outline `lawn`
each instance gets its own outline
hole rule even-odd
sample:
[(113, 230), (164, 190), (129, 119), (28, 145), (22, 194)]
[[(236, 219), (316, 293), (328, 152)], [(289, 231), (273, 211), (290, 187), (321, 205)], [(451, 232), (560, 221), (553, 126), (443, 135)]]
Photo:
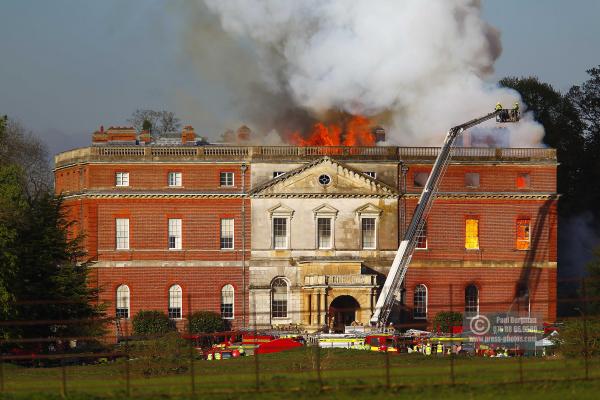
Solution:
[[(585, 381), (585, 362), (580, 359), (557, 359), (523, 358), (498, 359), (458, 357), (452, 362), (449, 357), (427, 357), (420, 355), (388, 355), (364, 351), (335, 349), (320, 350), (319, 356), (313, 348), (302, 348), (289, 352), (217, 361), (195, 360), (192, 373), (189, 362), (182, 363), (188, 370), (166, 375), (147, 377), (140, 373), (140, 360), (122, 361), (98, 365), (45, 368), (28, 368), (5, 364), (3, 368), (4, 399), (45, 399), (60, 398), (64, 388), (69, 398), (86, 398), (109, 399), (126, 398), (128, 390), (132, 398), (141, 399), (161, 398), (168, 399), (191, 399), (192, 384), (198, 398), (224, 399), (241, 398), (279, 399), (284, 396), (294, 399), (311, 398), (344, 399), (357, 397), (382, 399), (393, 398), (446, 398), (509, 399), (527, 396), (528, 400), (562, 398), (596, 398), (600, 387), (600, 360), (594, 359), (588, 363), (590, 380)], [(316, 367), (320, 364), (320, 375)]]

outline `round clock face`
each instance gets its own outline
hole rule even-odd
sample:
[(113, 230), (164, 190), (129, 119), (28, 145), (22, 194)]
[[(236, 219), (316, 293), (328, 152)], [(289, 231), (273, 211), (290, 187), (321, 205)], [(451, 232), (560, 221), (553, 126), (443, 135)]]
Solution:
[(331, 178), (329, 175), (323, 174), (319, 176), (318, 180), (321, 185), (325, 186), (330, 184), (331, 182)]

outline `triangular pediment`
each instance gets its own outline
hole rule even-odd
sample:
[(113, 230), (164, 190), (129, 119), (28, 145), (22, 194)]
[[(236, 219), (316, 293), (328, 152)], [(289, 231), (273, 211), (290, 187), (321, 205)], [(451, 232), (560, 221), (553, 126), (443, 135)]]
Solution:
[(339, 212), (338, 211), (337, 209), (327, 204), (323, 204), (313, 209), (313, 213), (315, 214), (326, 215), (324, 214), (331, 215), (335, 215)]
[(383, 211), (382, 209), (370, 203), (367, 204), (362, 206), (355, 210), (355, 211), (359, 216), (362, 215), (371, 215), (376, 216), (380, 215)]
[(292, 216), (294, 212), (294, 210), (280, 203), (275, 206), (270, 208), (267, 210), (270, 215), (279, 216)]
[(250, 194), (254, 197), (357, 197), (398, 197), (398, 191), (382, 182), (329, 157), (323, 157), (269, 181), (262, 185), (252, 190)]

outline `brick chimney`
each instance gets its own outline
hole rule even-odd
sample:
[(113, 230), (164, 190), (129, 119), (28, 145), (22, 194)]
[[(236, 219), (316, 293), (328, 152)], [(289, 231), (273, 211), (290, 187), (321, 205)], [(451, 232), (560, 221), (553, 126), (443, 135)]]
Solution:
[(92, 144), (96, 144), (99, 145), (104, 144), (109, 141), (108, 140), (108, 133), (104, 131), (104, 127), (101, 125), (99, 130), (95, 131), (92, 136)]
[(183, 127), (181, 140), (182, 144), (191, 143), (195, 143), (196, 139), (196, 134), (193, 127), (190, 125), (188, 125)]
[(120, 126), (114, 127), (111, 126), (107, 131), (108, 137), (109, 142), (136, 142), (136, 132), (134, 128), (125, 126), (121, 127)]
[(138, 137), (139, 142), (141, 143), (148, 144), (152, 142), (152, 136), (150, 130), (142, 130)]

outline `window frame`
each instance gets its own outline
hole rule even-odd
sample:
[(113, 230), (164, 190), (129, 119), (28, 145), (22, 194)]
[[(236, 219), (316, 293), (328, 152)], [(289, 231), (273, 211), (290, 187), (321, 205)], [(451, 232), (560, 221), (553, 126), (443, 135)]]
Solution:
[[(464, 314), (466, 318), (472, 318), (475, 316), (479, 315), (479, 307), (480, 303), (479, 296), (479, 289), (476, 284), (471, 284), (465, 286), (464, 293), (465, 301)], [(469, 294), (468, 290), (472, 287), (475, 291), (475, 311), (468, 311), (472, 306), (469, 300)]]
[[(464, 184), (465, 188), (474, 189), (480, 188), (481, 186), (481, 176), (480, 172), (477, 172), (471, 171), (469, 172), (465, 172), (464, 177)], [(477, 177), (477, 184), (475, 185), (470, 185), (468, 182), (468, 176), (474, 176), (476, 175)]]
[[(428, 315), (428, 287), (424, 284), (419, 284), (415, 286), (413, 294), (413, 319), (415, 319), (426, 320)], [(421, 288), (424, 288), (424, 313), (421, 317), (421, 313), (420, 312), (418, 317), (417, 315), (417, 309), (416, 302), (418, 290)]]
[(183, 292), (182, 287), (178, 284), (174, 284), (169, 287), (168, 292), (168, 316), (170, 319), (179, 320), (183, 319)]
[[(465, 236), (464, 247), (465, 245), (465, 250), (475, 251), (480, 250), (481, 246), (480, 239), (480, 231), (481, 233), (480, 224), (480, 218), (476, 216), (469, 216), (465, 218), (465, 228), (464, 232)], [(477, 246), (475, 247), (469, 247), (467, 246), (468, 242), (468, 222), (471, 221), (476, 221), (477, 233), (476, 240), (477, 238)]]
[[(219, 174), (219, 186), (222, 187), (235, 187), (235, 173), (232, 171), (220, 171)], [(228, 184), (229, 179), (228, 178), (229, 175), (231, 179), (231, 184)]]
[[(182, 218), (168, 218), (168, 236), (167, 234), (168, 242), (168, 250), (173, 251), (182, 250), (182, 244), (183, 240), (182, 235)], [(173, 246), (171, 246), (171, 240), (173, 237)], [(174, 228), (174, 231), (171, 229)]]
[(182, 172), (178, 171), (169, 171), (167, 175), (167, 179), (168, 187), (182, 187)]
[[(129, 176), (129, 172), (127, 171), (119, 171), (115, 172), (115, 186), (118, 187), (129, 187), (129, 181), (130, 183)], [(127, 179), (122, 179), (125, 178)]]
[[(271, 228), (272, 248), (275, 250), (284, 250), (290, 248), (290, 222), (291, 218), (288, 216), (277, 215), (273, 215), (271, 219)], [(283, 247), (277, 246), (275, 231), (275, 224), (276, 220), (281, 220), (285, 221), (285, 244)]]
[[(426, 220), (423, 225), (421, 230), (417, 233), (416, 241), (415, 250), (428, 250), (428, 246), (427, 227), (428, 223)], [(419, 247), (419, 241), (423, 236), (425, 240), (425, 246), (423, 247)], [(421, 234), (424, 233), (424, 235)]]
[[(523, 217), (521, 218), (517, 218), (515, 224), (516, 233), (515, 234), (515, 247), (517, 251), (527, 251), (531, 250), (531, 218), (527, 217)], [(520, 222), (525, 222), (523, 221), (527, 221), (527, 235), (528, 235), (527, 239), (519, 239), (519, 230)], [(527, 248), (519, 248), (519, 242), (527, 243)]]
[[(517, 190), (526, 190), (531, 189), (532, 185), (531, 184), (531, 173), (529, 172), (518, 172), (515, 181), (515, 186)], [(524, 179), (525, 184), (522, 186), (519, 185), (520, 179)]]
[[(413, 187), (418, 188), (423, 188), (425, 187), (431, 173), (431, 171), (415, 171), (413, 174)], [(422, 175), (426, 175), (425, 179), (422, 185), (418, 184), (417, 181), (417, 177)]]
[[(360, 215), (360, 231), (361, 249), (366, 250), (376, 250), (378, 247), (378, 217), (371, 215)], [(373, 220), (373, 247), (365, 247), (365, 237), (364, 222), (367, 220)]]
[[(289, 319), (289, 291), (290, 293), (289, 282), (284, 278), (280, 276), (273, 279), (271, 283), (271, 300), (270, 309), (271, 319)], [(280, 307), (285, 311), (278, 310), (277, 313), (278, 315), (276, 317), (275, 306), (275, 301), (276, 287), (285, 287), (285, 303), (284, 307)], [(285, 285), (276, 285), (276, 283), (281, 283)], [(276, 300), (280, 302), (282, 300)]]
[[(227, 283), (221, 288), (220, 297), (221, 295), (220, 301), (221, 319), (231, 320), (235, 319), (235, 287), (231, 284)], [(231, 303), (224, 303), (224, 296), (226, 289), (231, 291)], [(227, 316), (224, 310), (224, 305), (230, 304), (231, 307), (230, 316)]]
[[(121, 319), (130, 319), (130, 312), (131, 292), (129, 286), (125, 284), (121, 284), (116, 288), (115, 293), (116, 297), (115, 302), (115, 317)], [(126, 296), (120, 296), (121, 289), (126, 290)], [(119, 305), (124, 305), (122, 304), (123, 298), (125, 301), (125, 307), (119, 307)], [(125, 312), (126, 316), (123, 316), (123, 309)]]
[[(234, 250), (235, 248), (235, 219), (230, 217), (224, 217), (219, 219), (220, 223), (219, 221), (220, 237), (220, 241), (219, 246), (220, 250)], [(224, 237), (223, 235), (224, 231), (223, 222), (226, 221), (231, 221), (231, 237)], [(230, 239), (231, 241), (231, 247), (223, 247), (224, 239)]]
[[(333, 225), (334, 223), (334, 218), (331, 216), (322, 216), (316, 216), (316, 244), (317, 249), (322, 250), (329, 250), (333, 249), (333, 245), (334, 229)], [(329, 220), (329, 247), (321, 247), (321, 237), (319, 229), (319, 220)]]
[(275, 179), (285, 174), (287, 172), (281, 171), (273, 171), (272, 175), (272, 179)]
[(364, 171), (363, 173), (368, 176), (372, 178), (372, 179), (376, 179), (377, 177), (377, 172), (375, 171)]
[[(130, 250), (130, 223), (129, 218), (117, 217), (115, 220), (115, 250)], [(119, 221), (126, 221), (126, 226), (125, 224), (126, 229), (119, 229)], [(125, 233), (126, 231), (126, 236), (120, 236), (120, 233)], [(120, 243), (125, 243), (125, 245), (120, 245)]]

